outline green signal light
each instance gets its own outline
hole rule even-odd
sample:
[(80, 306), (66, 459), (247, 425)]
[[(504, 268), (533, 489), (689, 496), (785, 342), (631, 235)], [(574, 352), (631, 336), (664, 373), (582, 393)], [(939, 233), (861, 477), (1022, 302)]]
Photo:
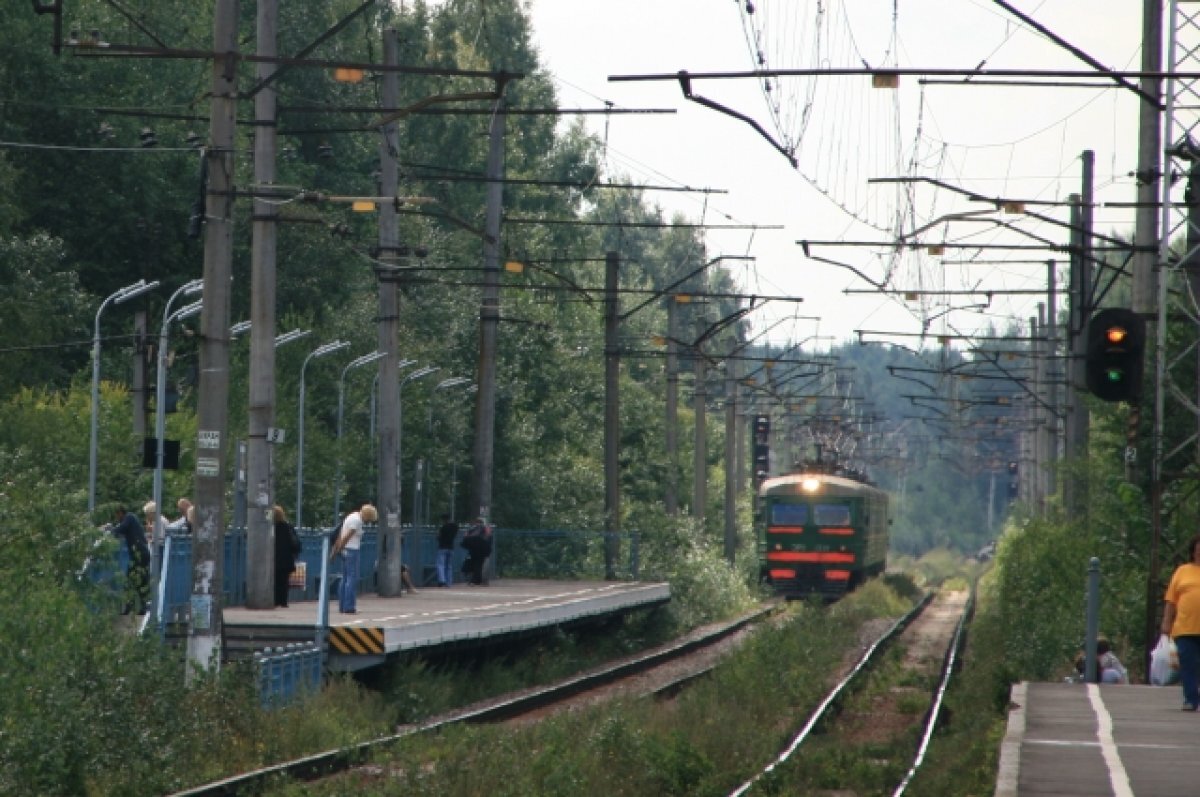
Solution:
[(1123, 381), (1125, 377), (1124, 371), (1114, 368), (1110, 368), (1105, 372), (1105, 376), (1108, 381), (1114, 383)]

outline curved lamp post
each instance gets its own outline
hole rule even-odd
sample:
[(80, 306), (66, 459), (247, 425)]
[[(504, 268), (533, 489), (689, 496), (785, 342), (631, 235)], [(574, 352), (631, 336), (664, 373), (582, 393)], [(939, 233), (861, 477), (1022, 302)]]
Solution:
[(435, 402), (434, 398), (437, 391), (443, 389), (455, 387), (470, 383), (470, 379), (463, 377), (452, 377), (443, 380), (434, 387), (430, 395), (428, 411), (427, 434), (430, 445), (430, 454), (427, 460), (425, 479), (425, 496), (424, 519), (426, 523), (431, 522), (430, 506), (432, 489), (432, 443), (433, 437), (432, 430), (433, 410)]
[[(239, 440), (237, 453), (238, 463), (235, 473), (233, 528), (247, 528), (246, 475), (245, 465), (248, 445), (247, 440)], [(286, 343), (306, 337), (311, 334), (311, 330), (296, 329), (277, 335), (274, 340), (274, 347), (278, 348)], [(252, 321), (245, 320), (231, 326), (230, 334), (235, 337), (244, 334), (252, 328)], [(270, 455), (272, 459), (271, 469), (273, 490), (274, 468), (272, 451)]]
[[(402, 423), (403, 416), (402, 393), (403, 387), (409, 382), (424, 377), (441, 369), (439, 367), (431, 366), (425, 366), (404, 377), (400, 380), (397, 397), (397, 409), (398, 413), (397, 424), (397, 468), (402, 475)], [(400, 486), (397, 499), (397, 504), (402, 517), (402, 504), (403, 480), (402, 476), (399, 480)]]
[[(456, 508), (457, 468), (457, 459), (452, 457), (451, 462), (450, 502), (449, 511), (450, 520), (457, 520), (456, 513)], [(478, 385), (472, 384), (464, 391), (468, 394), (478, 393)]]
[(305, 372), (309, 361), (314, 358), (324, 356), (348, 347), (350, 342), (338, 340), (320, 346), (309, 354), (303, 362), (300, 374), (298, 417), (297, 485), (297, 497), (295, 510), (296, 520), (295, 525), (297, 529), (302, 528), (302, 524), (304, 472), (304, 440), (305, 418)]
[(124, 287), (106, 297), (98, 309), (95, 318), (93, 344), (93, 368), (91, 392), (91, 411), (89, 461), (89, 489), (88, 508), (90, 514), (95, 508), (98, 434), (99, 387), (101, 342), (100, 331), (100, 318), (103, 311), (111, 304), (119, 304), (158, 287), (159, 281), (147, 283), (143, 279), (138, 282)]
[[(376, 435), (376, 420), (379, 374), (378, 370), (373, 379), (370, 400), (369, 425), (369, 438), (371, 442), (371, 456), (373, 480), (377, 479), (377, 453), (375, 449)], [(417, 363), (414, 359), (402, 359), (397, 364), (397, 371), (401, 370)]]
[(347, 373), (351, 370), (374, 362), (385, 356), (384, 352), (378, 350), (354, 359), (343, 368), (338, 382), (338, 405), (336, 435), (336, 463), (334, 487), (334, 507), (332, 524), (336, 526), (339, 517), (340, 509), (341, 472), (341, 440), (343, 432), (344, 397), (344, 386)]
[(199, 309), (200, 302), (187, 306), (172, 315), (172, 308), (177, 297), (196, 295), (203, 290), (203, 279), (197, 279), (184, 284), (171, 295), (164, 310), (157, 353), (155, 408), (155, 428), (156, 442), (155, 465), (153, 480), (153, 500), (157, 508), (159, 518), (163, 517), (162, 495), (163, 489), (163, 472), (165, 453), (165, 403), (169, 330), (173, 321), (192, 315), (195, 311), (188, 312), (189, 308)]
[[(202, 301), (196, 301), (174, 312), (170, 313), (170, 305), (179, 294), (198, 293), (204, 284), (200, 279), (187, 284), (175, 292), (168, 302), (160, 334), (156, 381), (156, 395), (155, 422), (156, 444), (155, 465), (153, 477), (153, 499), (155, 507), (155, 519), (152, 528), (146, 529), (151, 535), (151, 565), (149, 581), (152, 588), (158, 584), (163, 565), (163, 549), (166, 525), (165, 516), (162, 505), (163, 473), (165, 454), (165, 392), (169, 330), (171, 323), (191, 317), (199, 313), (203, 305)], [(155, 617), (159, 615), (160, 608), (157, 604), (154, 608)], [(193, 287), (194, 283), (200, 283), (200, 287)], [(154, 600), (158, 600), (157, 589)]]

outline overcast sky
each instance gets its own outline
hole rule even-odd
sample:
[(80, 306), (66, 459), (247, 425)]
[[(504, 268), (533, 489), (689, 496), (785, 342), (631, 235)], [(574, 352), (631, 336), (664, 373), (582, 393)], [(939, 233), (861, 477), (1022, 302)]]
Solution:
[[(809, 251), (857, 270), (806, 259), (796, 240), (886, 241), (898, 227), (910, 232), (951, 213), (986, 210), (988, 206), (927, 184), (867, 183), (871, 179), (911, 176), (935, 179), (988, 197), (1061, 201), (1080, 190), (1080, 152), (1095, 151), (1097, 202), (1133, 202), (1138, 100), (1122, 88), (922, 85), (920, 76), (901, 76), (898, 90), (872, 89), (869, 77), (783, 77), (767, 93), (759, 80), (696, 80), (693, 91), (755, 119), (799, 159), (798, 169), (750, 125), (684, 99), (678, 82), (610, 82), (609, 76), (653, 73), (750, 71), (760, 56), (768, 69), (881, 67), (948, 69), (1088, 69), (1082, 61), (988, 0), (753, 0), (754, 15), (745, 14), (746, 0), (531, 0), (535, 37), (545, 66), (556, 76), (560, 104), (566, 107), (674, 108), (674, 115), (591, 117), (588, 124), (605, 142), (609, 176), (627, 175), (640, 182), (722, 189), (726, 194), (651, 193), (649, 198), (696, 221), (782, 228), (710, 231), (709, 254), (755, 255), (754, 264), (730, 266), (743, 289), (763, 295), (803, 296), (803, 304), (770, 302), (752, 317), (777, 342), (795, 342), (815, 334), (847, 339), (860, 329), (933, 334), (970, 333), (1036, 314), (1037, 296), (994, 297), (984, 311), (982, 295), (899, 297), (843, 293), (882, 283), (901, 290), (1045, 290), (1047, 266), (995, 261), (1060, 259), (1059, 284), (1066, 282), (1065, 255), (1045, 251), (947, 250), (943, 258), (912, 250), (898, 258), (879, 246), (813, 246)], [(1012, 0), (1012, 5), (1106, 66), (1125, 71), (1140, 67), (1141, 4), (1130, 0)], [(1035, 236), (1065, 244), (1068, 231), (1050, 224), (991, 213), (974, 222), (937, 223), (920, 240), (1032, 245)], [(1131, 212), (1100, 207), (1096, 212), (1097, 232), (1132, 232)], [(1066, 206), (1037, 209), (1066, 223)], [(819, 316), (820, 320), (777, 321), (788, 315)], [(994, 220), (1019, 224), (1022, 233), (1009, 232)]]

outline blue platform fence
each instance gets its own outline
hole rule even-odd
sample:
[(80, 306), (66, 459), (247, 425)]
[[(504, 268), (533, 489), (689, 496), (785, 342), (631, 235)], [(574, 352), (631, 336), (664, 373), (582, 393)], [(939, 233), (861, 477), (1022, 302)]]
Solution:
[[(531, 530), (496, 527), (493, 533), (492, 563), (496, 577), (567, 580), (605, 579), (604, 549), (609, 533), (572, 530)], [(191, 597), (192, 537), (184, 534), (171, 534), (161, 583), (162, 607), (161, 615), (166, 623), (186, 617)], [(418, 587), (436, 585), (437, 528), (433, 527), (404, 527), (403, 532), (402, 559)], [(222, 606), (244, 606), (246, 602), (247, 554), (245, 530), (236, 527), (225, 534), (223, 556)], [(297, 569), (303, 571), (303, 587), (295, 586), (289, 592), (289, 601), (316, 600), (320, 594), (322, 549), (331, 529), (299, 529), (302, 550), (297, 559)], [(365, 529), (360, 551), (359, 594), (378, 592), (378, 532), (374, 526)], [(635, 532), (618, 532), (622, 556), (614, 575), (623, 580), (638, 580), (640, 566), (639, 535)], [(112, 580), (113, 566), (123, 573), (128, 563), (124, 546), (119, 546), (114, 564), (97, 563), (88, 568), (93, 580)], [(457, 544), (452, 559), (455, 582), (465, 581), (461, 569), (467, 553)], [(327, 563), (328, 580), (335, 584), (342, 570), (339, 559)], [(160, 592), (151, 597), (156, 602)]]
[[(640, 564), (639, 536), (635, 531), (613, 535), (603, 532), (494, 528), (491, 560), (496, 577), (565, 580), (604, 579), (605, 571), (604, 551), (610, 538), (617, 535), (624, 558), (615, 569), (618, 578), (638, 580)], [(316, 643), (295, 643), (255, 652), (254, 663), (261, 704), (266, 708), (284, 707), (321, 683), (324, 649)], [(192, 542), (190, 535), (171, 533), (164, 549), (163, 578), (152, 595), (151, 617), (161, 617), (164, 623), (186, 622), (191, 598)], [(297, 559), (298, 583), (289, 590), (289, 601), (318, 600), (321, 589), (321, 563), (331, 529), (298, 529), (302, 549)], [(437, 528), (429, 527), (403, 528), (402, 560), (418, 586), (436, 585)], [(225, 607), (246, 605), (247, 554), (245, 529), (233, 528), (224, 537), (222, 602)], [(378, 528), (366, 527), (360, 549), (359, 593), (377, 592)], [(118, 584), (117, 572), (125, 572), (129, 559), (125, 547), (118, 545), (115, 559), (88, 559), (78, 575), (101, 583)], [(467, 553), (457, 544), (452, 559), (456, 583), (464, 580), (461, 570)], [(327, 562), (327, 575), (332, 584), (340, 577), (340, 561)]]
[(273, 648), (269, 647), (255, 653), (253, 657), (261, 704), (264, 708), (278, 708), (287, 705), (303, 695), (316, 691), (322, 683), (323, 651), (315, 642), (303, 643), (291, 643)]

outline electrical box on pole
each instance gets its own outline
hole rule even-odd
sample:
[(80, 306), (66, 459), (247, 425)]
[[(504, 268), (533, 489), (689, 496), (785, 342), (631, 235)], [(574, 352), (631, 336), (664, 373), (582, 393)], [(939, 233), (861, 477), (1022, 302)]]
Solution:
[(1132, 310), (1124, 308), (1109, 308), (1096, 313), (1089, 322), (1085, 363), (1087, 389), (1101, 400), (1112, 402), (1124, 401), (1133, 403), (1140, 399), (1145, 345), (1145, 321)]

